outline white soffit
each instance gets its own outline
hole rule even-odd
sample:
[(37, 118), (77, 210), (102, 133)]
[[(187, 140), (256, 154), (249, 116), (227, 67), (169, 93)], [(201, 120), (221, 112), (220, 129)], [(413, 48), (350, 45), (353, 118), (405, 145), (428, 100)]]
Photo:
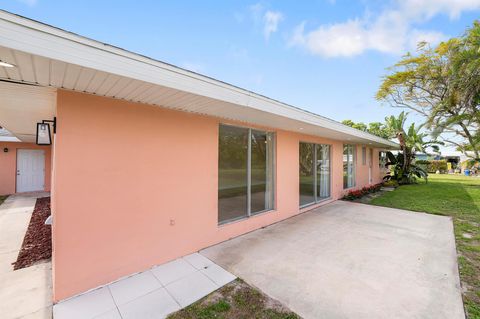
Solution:
[(35, 142), (36, 130), (36, 123), (46, 120), (52, 120), (55, 112), (56, 98), (56, 93), (54, 88), (44, 87), (29, 85), (22, 85), (0, 81), (0, 125), (10, 132), (15, 137), (24, 142)]
[(198, 74), (115, 47), (98, 42), (69, 32), (0, 10), (0, 60), (14, 64), (15, 68), (0, 67), (0, 78), (52, 87), (61, 88), (154, 105), (281, 129), (341, 140), (387, 148), (398, 148), (397, 144), (370, 134), (348, 127), (329, 119), (202, 75)]
[(0, 126), (0, 142), (19, 142), (21, 141), (17, 138), (10, 132), (4, 128)]

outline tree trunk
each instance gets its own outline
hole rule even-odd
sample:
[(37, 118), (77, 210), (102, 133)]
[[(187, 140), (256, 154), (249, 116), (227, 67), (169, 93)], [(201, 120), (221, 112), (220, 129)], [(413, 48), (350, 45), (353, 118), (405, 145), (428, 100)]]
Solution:
[(405, 140), (403, 134), (403, 133), (399, 132), (401, 133), (397, 133), (397, 139), (399, 140), (400, 148), (403, 153), (404, 162), (402, 168), (404, 172), (406, 172), (407, 166), (407, 153)]

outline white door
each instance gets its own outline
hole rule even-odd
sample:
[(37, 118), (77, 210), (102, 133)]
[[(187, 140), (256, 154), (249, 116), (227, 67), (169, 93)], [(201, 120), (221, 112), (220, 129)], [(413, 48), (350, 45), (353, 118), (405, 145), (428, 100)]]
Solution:
[(42, 191), (44, 190), (45, 172), (45, 155), (43, 150), (37, 150), (17, 149), (17, 179), (16, 192), (23, 192)]

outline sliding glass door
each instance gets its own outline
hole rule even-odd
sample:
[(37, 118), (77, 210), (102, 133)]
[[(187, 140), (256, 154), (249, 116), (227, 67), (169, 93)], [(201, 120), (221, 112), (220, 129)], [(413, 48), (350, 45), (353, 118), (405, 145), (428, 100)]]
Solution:
[(270, 133), (259, 131), (251, 130), (251, 156), (250, 160), (251, 166), (251, 183), (250, 181), (251, 189), (251, 203), (250, 208), (251, 214), (253, 214), (273, 208), (273, 185), (272, 181), (273, 175), (273, 135)]
[(307, 143), (302, 143), (301, 141), (299, 148), (299, 175), (300, 183), (299, 187), (300, 199), (300, 206), (304, 206), (315, 203), (330, 197), (330, 145)]
[(274, 173), (274, 133), (227, 125), (219, 125), (219, 156), (218, 173), (219, 177), (218, 202), (218, 220), (219, 224), (248, 217), (261, 212), (273, 209), (274, 201), (273, 177)]
[(344, 189), (351, 188), (355, 186), (355, 172), (356, 152), (355, 145), (345, 144), (343, 152), (343, 183)]
[(314, 144), (300, 143), (300, 163), (299, 167), (300, 175), (300, 206), (308, 205), (309, 204), (315, 202), (315, 184), (314, 151)]
[(219, 220), (230, 220), (245, 217), (247, 216), (247, 185), (248, 181), (247, 176), (248, 140), (248, 129), (231, 126), (220, 125), (219, 153)]

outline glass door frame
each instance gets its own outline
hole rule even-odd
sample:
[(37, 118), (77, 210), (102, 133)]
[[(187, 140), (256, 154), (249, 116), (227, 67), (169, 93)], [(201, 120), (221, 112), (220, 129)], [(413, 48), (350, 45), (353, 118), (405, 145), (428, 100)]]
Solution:
[[(221, 221), (217, 220), (217, 225), (221, 226), (249, 218), (253, 216), (268, 212), (276, 211), (277, 198), (276, 189), (276, 182), (277, 166), (276, 155), (277, 151), (276, 149), (277, 145), (276, 141), (277, 135), (275, 131), (271, 131), (240, 125), (225, 123), (219, 123), (218, 127), (219, 131), (218, 136), (220, 135), (220, 126), (228, 126), (247, 130), (247, 161), (246, 170), (247, 178), (246, 183), (247, 183), (246, 206), (246, 216), (240, 216), (230, 219)], [(269, 201), (271, 207), (265, 209), (261, 211), (252, 212), (251, 207), (251, 199), (252, 181), (251, 177), (252, 165), (251, 161), (252, 161), (251, 153), (252, 147), (252, 132), (257, 132), (266, 133), (267, 139), (270, 138), (271, 157), (268, 156), (268, 150), (266, 159), (267, 171), (269, 170), (268, 166), (271, 162), (270, 191), (270, 197)], [(218, 208), (217, 210), (217, 216), (219, 213)], [(219, 200), (217, 194), (217, 203)], [(218, 170), (216, 174), (219, 174)]]
[[(320, 203), (324, 201), (332, 199), (332, 152), (333, 146), (330, 144), (316, 143), (303, 141), (299, 141), (299, 146), (300, 143), (309, 144), (313, 145), (313, 174), (314, 177), (312, 186), (314, 190), (314, 201), (299, 206), (300, 209), (303, 208)], [(329, 148), (329, 197), (319, 199), (317, 191), (318, 174), (317, 165), (317, 146), (321, 145), (330, 147)], [(299, 191), (299, 196), (301, 195)], [(300, 158), (299, 161), (300, 163)]]

